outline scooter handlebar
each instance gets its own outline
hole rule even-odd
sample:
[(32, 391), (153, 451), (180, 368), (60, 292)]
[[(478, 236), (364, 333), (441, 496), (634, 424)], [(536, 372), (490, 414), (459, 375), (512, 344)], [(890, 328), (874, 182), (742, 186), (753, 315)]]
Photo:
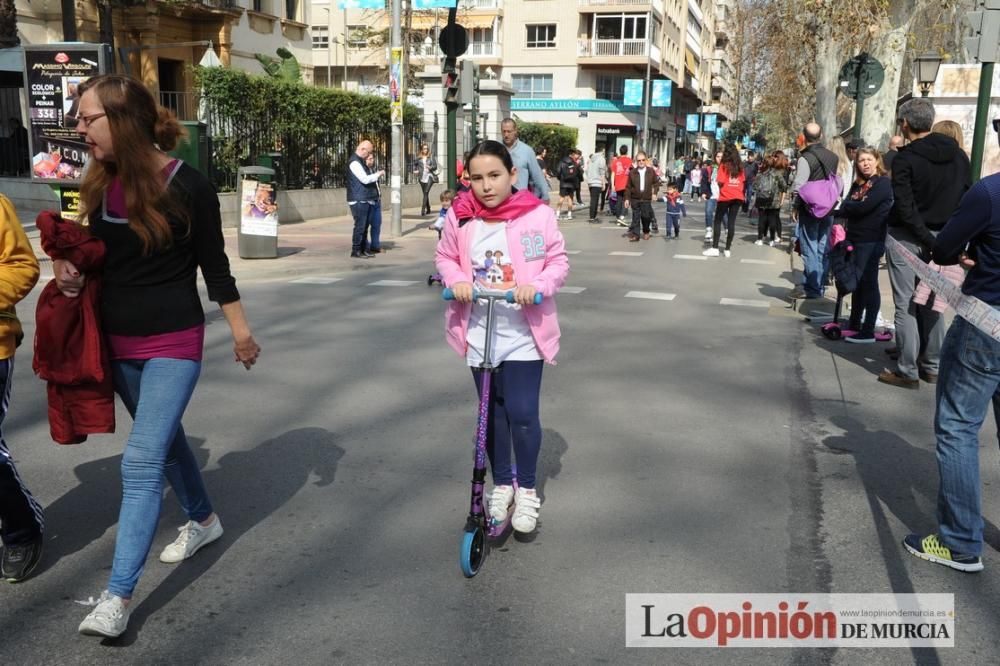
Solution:
[[(478, 300), (484, 298), (502, 299), (509, 303), (515, 303), (515, 296), (513, 290), (504, 291), (484, 290), (475, 289), (473, 292), (473, 299)], [(455, 300), (454, 291), (450, 288), (445, 288), (442, 292), (442, 298), (447, 301)], [(533, 303), (537, 305), (541, 304), (544, 298), (540, 292), (536, 292)]]

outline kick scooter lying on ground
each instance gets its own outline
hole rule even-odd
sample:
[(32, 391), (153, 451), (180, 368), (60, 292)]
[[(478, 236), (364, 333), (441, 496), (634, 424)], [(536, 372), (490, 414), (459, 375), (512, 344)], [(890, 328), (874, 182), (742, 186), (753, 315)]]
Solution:
[[(473, 300), (487, 302), (486, 329), (483, 361), (477, 368), (482, 371), (476, 439), (475, 461), (471, 495), (471, 508), (464, 530), (460, 548), (460, 566), (465, 577), (475, 577), (482, 565), (487, 551), (487, 539), (496, 540), (504, 534), (510, 524), (513, 511), (509, 511), (505, 520), (499, 522), (487, 516), (483, 500), (487, 458), (487, 433), (490, 402), (491, 374), (496, 370), (492, 363), (492, 341), (495, 323), (494, 312), (496, 300), (502, 300), (514, 304), (514, 291), (477, 290), (473, 292)], [(454, 294), (450, 288), (445, 288), (442, 295), (445, 300), (454, 300)], [(534, 300), (535, 305), (541, 304), (543, 298), (541, 293), (536, 293)], [(517, 485), (515, 467), (513, 485), (516, 493)]]

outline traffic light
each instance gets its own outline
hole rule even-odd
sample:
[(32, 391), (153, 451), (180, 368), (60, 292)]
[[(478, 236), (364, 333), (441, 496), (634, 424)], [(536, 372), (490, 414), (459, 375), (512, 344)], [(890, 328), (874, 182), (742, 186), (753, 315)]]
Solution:
[(975, 11), (966, 12), (966, 19), (972, 30), (973, 36), (964, 39), (964, 45), (970, 56), (979, 62), (997, 62), (1000, 51), (1000, 0), (981, 0), (977, 3)]
[(452, 105), (460, 105), (460, 74), (455, 66), (454, 61), (450, 62), (446, 62), (443, 68), (442, 80), (444, 88), (444, 98), (445, 104)]
[(474, 98), (479, 90), (479, 68), (478, 64), (470, 60), (463, 60), (461, 64), (460, 91), (459, 98), (460, 104), (474, 104)]

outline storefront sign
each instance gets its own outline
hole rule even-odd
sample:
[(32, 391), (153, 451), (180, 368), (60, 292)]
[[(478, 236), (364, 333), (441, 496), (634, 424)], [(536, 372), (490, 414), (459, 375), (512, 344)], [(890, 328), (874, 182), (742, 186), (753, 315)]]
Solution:
[(697, 133), (700, 128), (700, 114), (687, 114), (686, 119), (686, 131), (691, 132)]
[(672, 102), (672, 81), (668, 80), (654, 80), (652, 83), (652, 98), (651, 107), (670, 107)]
[(89, 157), (88, 147), (76, 131), (79, 101), (78, 86), (89, 78), (105, 72), (111, 59), (107, 46), (99, 44), (56, 44), (24, 47), (25, 81), (29, 122), (28, 132), (31, 151), (31, 175), (34, 180), (50, 182), (80, 181), (84, 165)]

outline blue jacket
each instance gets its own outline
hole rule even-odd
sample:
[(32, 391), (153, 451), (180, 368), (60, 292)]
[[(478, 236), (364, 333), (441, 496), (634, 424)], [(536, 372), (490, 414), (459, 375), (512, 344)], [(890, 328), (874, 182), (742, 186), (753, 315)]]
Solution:
[(936, 237), (933, 247), (933, 260), (940, 265), (950, 265), (958, 263), (959, 256), (964, 249), (977, 264), (968, 272), (962, 287), (963, 293), (976, 297), (990, 305), (1000, 305), (1000, 174), (994, 174), (981, 180), (971, 187), (962, 198), (957, 209)]
[(365, 165), (365, 161), (355, 153), (350, 156), (347, 167), (347, 201), (374, 201), (379, 199), (379, 192), (377, 183), (373, 182), (368, 184), (363, 184), (354, 174), (350, 168), (352, 162), (359, 162), (362, 168), (366, 174), (370, 174), (371, 170)]
[(517, 179), (515, 186), (519, 191), (528, 188), (529, 180), (531, 184), (531, 191), (544, 201), (549, 202), (549, 185), (537, 162), (533, 148), (518, 139), (512, 147), (508, 148), (514, 166), (517, 170)]

